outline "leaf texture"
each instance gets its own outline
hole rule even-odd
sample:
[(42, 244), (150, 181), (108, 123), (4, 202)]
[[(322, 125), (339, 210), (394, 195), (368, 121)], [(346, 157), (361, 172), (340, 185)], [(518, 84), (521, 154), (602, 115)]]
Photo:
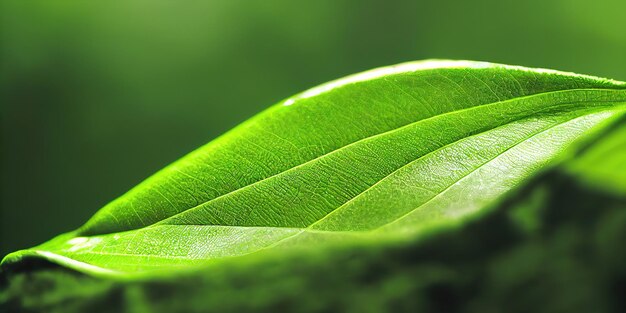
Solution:
[(421, 61), (378, 69), (351, 76), (319, 86), (283, 101), (167, 167), (98, 211), (83, 227), (34, 248), (13, 253), (4, 259), (3, 264), (14, 264), (27, 257), (40, 257), (87, 273), (107, 275), (125, 275), (186, 267), (260, 253), (275, 253), (299, 247), (320, 247), (327, 243), (352, 241), (362, 237), (372, 242), (386, 238), (414, 238), (430, 227), (457, 223), (486, 209), (506, 193), (559, 158), (573, 142), (622, 114), (626, 105), (626, 85), (612, 80), (561, 72), (468, 61)]

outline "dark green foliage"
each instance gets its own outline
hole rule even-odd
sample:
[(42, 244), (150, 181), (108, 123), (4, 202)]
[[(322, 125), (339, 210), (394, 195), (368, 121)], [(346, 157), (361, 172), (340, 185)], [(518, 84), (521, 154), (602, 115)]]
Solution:
[[(619, 247), (626, 239), (626, 198), (588, 189), (575, 177), (555, 169), (532, 182), (509, 198), (496, 209), (463, 227), (438, 234), (422, 241), (383, 248), (364, 248), (343, 249), (326, 253), (311, 253), (241, 265), (231, 265), (214, 272), (209, 270), (142, 282), (123, 283), (101, 280), (55, 268), (47, 268), (32, 272), (19, 272), (7, 276), (11, 286), (2, 294), (9, 308), (19, 308), (27, 311), (76, 312), (198, 312), (209, 311), (220, 312), (257, 310), (271, 312), (287, 310), (309, 312), (347, 311), (352, 312), (410, 311), (455, 312), (622, 312), (626, 307), (622, 297), (626, 289), (626, 254)], [(525, 210), (526, 219), (520, 219), (520, 210)], [(528, 219), (535, 220), (534, 226), (529, 227)]]

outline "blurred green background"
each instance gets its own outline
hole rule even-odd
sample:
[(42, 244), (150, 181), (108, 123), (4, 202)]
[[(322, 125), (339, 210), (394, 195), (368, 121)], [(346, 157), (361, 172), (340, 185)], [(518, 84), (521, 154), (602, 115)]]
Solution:
[(301, 1), (177, 1), (149, 0), (81, 1), (4, 1), (0, 5), (0, 100), (2, 131), (2, 182), (0, 254), (38, 244), (59, 233), (78, 227), (103, 205), (164, 166), (281, 99), (325, 81), (375, 67), (424, 58), (470, 59), (565, 70), (626, 80), (626, 1), (557, 0), (553, 1), (353, 1), (331, 0)]

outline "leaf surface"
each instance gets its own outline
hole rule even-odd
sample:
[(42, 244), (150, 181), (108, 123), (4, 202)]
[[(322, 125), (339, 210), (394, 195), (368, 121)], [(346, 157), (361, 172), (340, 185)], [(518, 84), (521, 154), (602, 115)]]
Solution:
[(167, 167), (100, 210), (82, 227), (34, 248), (13, 253), (4, 259), (3, 264), (16, 263), (26, 257), (41, 257), (87, 273), (125, 275), (198, 265), (250, 254), (273, 253), (298, 247), (315, 247), (330, 243), (365, 239), (372, 243), (385, 238), (414, 238), (430, 227), (458, 223), (492, 205), (503, 195), (560, 157), (573, 142), (622, 114), (626, 101), (626, 84), (614, 81), (576, 74), (467, 61), (426, 61), (409, 63), (369, 71), (322, 85), (283, 101)]

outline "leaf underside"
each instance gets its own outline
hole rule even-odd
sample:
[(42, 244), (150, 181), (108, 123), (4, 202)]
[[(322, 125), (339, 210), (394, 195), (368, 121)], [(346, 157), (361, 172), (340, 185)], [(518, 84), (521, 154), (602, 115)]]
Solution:
[(126, 276), (221, 261), (241, 256), (365, 240), (370, 243), (389, 238), (415, 238), (429, 229), (458, 223), (488, 208), (506, 193), (561, 157), (571, 144), (623, 113), (626, 102), (626, 84), (590, 76), (469, 61), (422, 61), (373, 70), (322, 85), (283, 101), (167, 167), (100, 210), (82, 227), (34, 248), (13, 253), (3, 259), (3, 264), (14, 264), (27, 257), (39, 257), (91, 274)]

